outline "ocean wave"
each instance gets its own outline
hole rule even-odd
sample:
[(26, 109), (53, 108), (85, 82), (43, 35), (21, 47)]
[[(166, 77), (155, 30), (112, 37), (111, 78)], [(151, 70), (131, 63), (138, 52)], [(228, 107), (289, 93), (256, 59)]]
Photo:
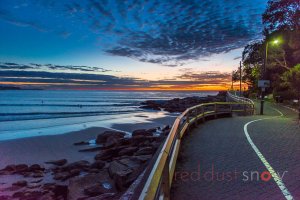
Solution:
[(12, 107), (16, 106), (17, 107), (22, 107), (35, 106), (57, 107), (105, 107), (110, 106), (114, 107), (131, 106), (135, 106), (140, 104), (136, 103), (138, 104), (127, 103), (124, 103), (120, 104), (0, 104), (0, 106)]
[(0, 122), (13, 121), (33, 120), (44, 119), (64, 118), (81, 117), (91, 116), (104, 115), (109, 115), (124, 114), (129, 113), (132, 111), (130, 110), (123, 110), (121, 111), (106, 111), (86, 112), (44, 112), (24, 113), (0, 113)]

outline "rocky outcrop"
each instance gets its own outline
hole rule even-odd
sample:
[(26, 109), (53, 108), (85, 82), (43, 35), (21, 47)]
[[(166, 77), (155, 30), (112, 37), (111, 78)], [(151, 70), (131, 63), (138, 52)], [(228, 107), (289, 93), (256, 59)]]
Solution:
[(106, 131), (102, 133), (97, 136), (96, 141), (97, 144), (105, 143), (109, 137), (112, 138), (123, 138), (126, 134), (126, 133), (118, 131)]
[[(97, 147), (86, 147), (78, 151), (81, 152), (96, 152), (93, 163), (83, 160), (70, 163), (65, 159), (46, 161), (46, 167), (37, 164), (29, 165), (23, 164), (13, 165), (9, 165), (0, 170), (0, 175), (14, 175), (23, 176), (24, 178), (13, 183), (7, 190), (12, 192), (12, 195), (2, 195), (0, 192), (0, 199), (36, 199), (45, 200), (56, 199), (60, 200), (69, 199), (80, 199), (84, 200), (103, 199), (117, 199), (137, 178), (142, 173), (153, 156), (168, 134), (171, 129), (168, 125), (163, 128), (141, 129), (132, 132), (132, 137), (125, 137), (125, 132), (115, 131), (106, 131), (98, 135), (96, 139)], [(82, 141), (74, 144), (76, 146), (82, 146), (89, 145), (89, 142)], [(51, 180), (52, 177), (52, 182), (45, 182), (45, 180)]]
[(183, 99), (177, 98), (173, 99), (164, 101), (162, 100), (157, 101), (151, 100), (140, 103), (143, 104), (139, 107), (141, 108), (146, 109), (160, 110), (162, 109), (169, 112), (182, 112), (186, 110), (188, 108), (202, 103), (217, 102), (225, 102), (226, 100), (226, 92), (221, 91), (215, 96), (208, 95), (207, 97), (191, 97), (181, 98)]

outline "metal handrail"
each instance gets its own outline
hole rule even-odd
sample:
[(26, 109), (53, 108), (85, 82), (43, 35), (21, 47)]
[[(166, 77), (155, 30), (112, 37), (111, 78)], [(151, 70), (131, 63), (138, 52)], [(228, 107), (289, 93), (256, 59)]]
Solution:
[(214, 116), (216, 119), (218, 115), (223, 114), (231, 114), (234, 112), (243, 112), (252, 115), (254, 112), (254, 103), (249, 99), (238, 97), (231, 94), (227, 93), (228, 98), (233, 98), (236, 102), (220, 102), (206, 103), (194, 106), (187, 109), (179, 116), (176, 119), (167, 138), (166, 139), (162, 147), (147, 179), (140, 194), (138, 199), (142, 200), (165, 199), (170, 199), (170, 190), (172, 182), (181, 141), (182, 138), (192, 125), (196, 125), (200, 120), (205, 121), (205, 117), (210, 116)]
[(237, 102), (241, 102), (246, 103), (244, 102), (250, 103), (254, 105), (254, 102), (250, 99), (243, 97), (237, 96), (231, 93), (232, 92), (227, 92), (227, 97), (228, 97), (232, 100)]

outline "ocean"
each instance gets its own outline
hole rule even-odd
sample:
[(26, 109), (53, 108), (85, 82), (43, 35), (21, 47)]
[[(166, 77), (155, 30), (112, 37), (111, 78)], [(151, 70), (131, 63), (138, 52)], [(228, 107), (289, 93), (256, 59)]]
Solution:
[(191, 96), (198, 96), (203, 97), (209, 95), (214, 95), (218, 92), (152, 92), (148, 91), (144, 92), (134, 91), (69, 91), (29, 90), (13, 90), (9, 91), (0, 91), (0, 141), (4, 140), (43, 135), (47, 135), (60, 134), (72, 131), (79, 130), (91, 127), (110, 127), (115, 123), (131, 123), (146, 122), (152, 119), (167, 116), (170, 114), (164, 111), (157, 111), (147, 110), (139, 108), (141, 102), (148, 100), (165, 100), (175, 98), (181, 98)]

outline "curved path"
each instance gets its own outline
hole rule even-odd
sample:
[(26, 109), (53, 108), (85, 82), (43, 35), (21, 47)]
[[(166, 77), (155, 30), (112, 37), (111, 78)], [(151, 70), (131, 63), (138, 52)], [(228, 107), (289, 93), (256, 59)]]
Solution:
[(262, 116), (256, 115), (257, 116), (225, 118), (216, 120), (208, 121), (192, 131), (184, 139), (174, 177), (173, 186), (171, 192), (171, 199), (190, 199), (188, 200), (199, 199), (203, 200), (210, 199), (226, 199), (230, 200), (237, 199), (253, 199), (257, 200), (264, 199), (300, 199), (300, 128), (296, 120), (297, 114), (290, 110), (282, 107), (266, 104), (265, 111), (266, 115)]

